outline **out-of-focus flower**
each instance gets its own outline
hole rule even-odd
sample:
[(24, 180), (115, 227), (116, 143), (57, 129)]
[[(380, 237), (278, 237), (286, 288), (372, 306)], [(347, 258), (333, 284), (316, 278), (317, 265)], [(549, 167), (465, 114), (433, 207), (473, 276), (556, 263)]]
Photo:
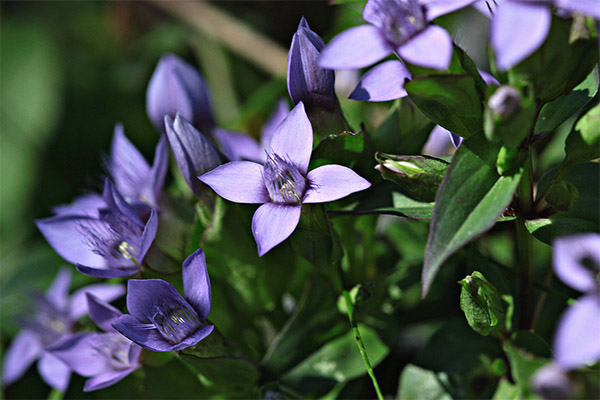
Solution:
[(180, 350), (194, 345), (210, 334), (215, 326), (205, 324), (211, 308), (211, 291), (204, 253), (200, 248), (184, 261), (182, 270), (184, 293), (184, 299), (171, 284), (159, 279), (129, 280), (127, 291), (127, 307), (130, 314), (122, 315), (111, 325), (118, 331), (132, 341), (149, 350), (163, 352)]
[(141, 347), (131, 341), (116, 331), (111, 325), (122, 313), (94, 295), (87, 293), (87, 301), (90, 318), (106, 333), (88, 332), (81, 332), (67, 337), (49, 348), (51, 353), (63, 361), (73, 371), (80, 375), (91, 378), (85, 382), (83, 390), (87, 392), (104, 388), (113, 385), (140, 367), (139, 357), (141, 352)]
[(165, 127), (164, 123), (165, 115), (175, 119), (177, 112), (188, 120), (205, 135), (211, 136), (215, 124), (213, 114), (210, 94), (207, 86), (199, 73), (189, 64), (173, 54), (167, 54), (161, 58), (148, 84), (146, 98), (146, 105), (148, 116), (158, 131), (162, 131)]
[(23, 328), (10, 345), (4, 357), (3, 372), (3, 384), (8, 385), (17, 380), (24, 374), (32, 363), (38, 360), (38, 371), (45, 382), (52, 387), (61, 391), (65, 391), (68, 385), (71, 371), (65, 363), (47, 351), (48, 347), (54, 344), (72, 333), (74, 322), (86, 313), (85, 298), (86, 293), (90, 293), (105, 301), (110, 301), (120, 297), (124, 292), (123, 285), (105, 284), (96, 284), (87, 286), (75, 291), (70, 298), (68, 294), (71, 280), (71, 272), (67, 269), (61, 269), (51, 286), (44, 295), (35, 296), (36, 306), (31, 315), (20, 318)]
[(36, 225), (46, 239), (59, 255), (69, 262), (76, 264), (79, 271), (85, 274), (101, 278), (111, 278), (131, 275), (139, 271), (145, 256), (156, 235), (158, 220), (156, 213), (152, 208), (149, 216), (145, 222), (116, 190), (108, 178), (105, 183), (103, 198), (106, 207), (98, 209), (87, 214), (60, 214), (53, 217), (37, 220)]
[(556, 399), (556, 400), (572, 398), (573, 392), (572, 384), (564, 370), (554, 363), (550, 363), (538, 369), (531, 378), (531, 382), (534, 392), (546, 399)]
[(433, 156), (441, 156), (450, 154), (451, 147), (458, 148), (462, 142), (463, 138), (453, 133), (438, 125), (436, 125), (431, 132), (428, 140), (425, 144), (423, 150), (423, 154)]
[(594, 233), (566, 237), (558, 239), (554, 245), (554, 269), (557, 276), (568, 286), (585, 293), (575, 304), (568, 308), (560, 319), (554, 340), (554, 358), (558, 365), (565, 370), (577, 368), (589, 362), (600, 360), (600, 341), (598, 335), (600, 331), (600, 283), (598, 279), (600, 271), (600, 235)]
[[(363, 17), (370, 25), (362, 25), (343, 32), (334, 38), (322, 51), (320, 61), (321, 67), (333, 69), (353, 69), (365, 67), (381, 60), (393, 53), (404, 61), (420, 66), (441, 70), (445, 70), (450, 64), (452, 52), (452, 38), (443, 28), (430, 24), (422, 6), (415, 0), (369, 0), (364, 8)], [(365, 74), (350, 98), (358, 100), (383, 101), (402, 97), (407, 94), (403, 87), (404, 80), (412, 77), (401, 61), (388, 61), (377, 66)]]
[(490, 97), (488, 101), (488, 106), (492, 114), (493, 115), (504, 119), (509, 118), (519, 111), (522, 103), (520, 94), (518, 90), (510, 86), (500, 86)]
[(266, 151), (269, 147), (271, 139), (276, 128), (286, 116), (289, 111), (289, 107), (286, 100), (280, 99), (277, 104), (275, 109), (264, 125), (261, 134), (260, 144), (251, 137), (242, 133), (228, 131), (218, 128), (215, 129), (215, 137), (221, 144), (221, 149), (224, 155), (231, 161), (235, 161), (248, 160), (263, 163), (266, 161)]
[(198, 176), (214, 168), (220, 164), (220, 159), (215, 149), (205, 136), (200, 132), (187, 120), (182, 115), (178, 113), (174, 120), (169, 116), (165, 116), (164, 123), (167, 137), (179, 168), (188, 185), (197, 196), (202, 192), (203, 186), (197, 179)]
[(201, 176), (200, 180), (210, 186), (217, 194), (232, 202), (262, 204), (253, 215), (252, 231), (258, 246), (258, 252), (261, 256), (290, 236), (298, 224), (303, 203), (317, 203), (333, 201), (369, 187), (370, 183), (350, 169), (339, 165), (327, 165), (319, 167), (307, 173), (312, 147), (312, 128), (301, 101), (287, 116), (274, 132), (264, 167), (254, 162), (240, 161), (227, 163)]
[(107, 164), (107, 168), (116, 188), (126, 200), (135, 207), (139, 202), (157, 210), (168, 164), (168, 149), (166, 139), (163, 134), (156, 147), (153, 165), (150, 167), (144, 158), (133, 144), (126, 137), (121, 124), (117, 124), (115, 128), (109, 160)]

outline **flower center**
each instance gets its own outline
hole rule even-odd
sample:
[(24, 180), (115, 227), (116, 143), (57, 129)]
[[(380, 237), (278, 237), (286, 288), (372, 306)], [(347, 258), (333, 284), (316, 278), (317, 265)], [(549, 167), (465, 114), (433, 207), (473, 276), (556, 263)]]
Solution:
[(129, 350), (131, 346), (131, 342), (120, 334), (114, 333), (105, 333), (101, 334), (98, 334), (96, 338), (94, 349), (113, 369), (123, 369), (131, 367), (129, 360)]
[(376, 16), (370, 21), (374, 26), (378, 27), (386, 38), (393, 46), (397, 47), (403, 44), (425, 28), (427, 24), (423, 8), (419, 5), (417, 0), (382, 0), (374, 9)]
[(154, 314), (151, 318), (152, 322), (163, 336), (166, 339), (175, 344), (180, 342), (192, 334), (202, 326), (195, 311), (185, 305), (181, 304), (176, 306), (175, 308), (155, 307)]
[(275, 203), (294, 204), (301, 204), (302, 199), (307, 185), (306, 179), (296, 166), (290, 161), (282, 158), (276, 154), (267, 154), (267, 160), (264, 166), (263, 175), (263, 179), (271, 200)]

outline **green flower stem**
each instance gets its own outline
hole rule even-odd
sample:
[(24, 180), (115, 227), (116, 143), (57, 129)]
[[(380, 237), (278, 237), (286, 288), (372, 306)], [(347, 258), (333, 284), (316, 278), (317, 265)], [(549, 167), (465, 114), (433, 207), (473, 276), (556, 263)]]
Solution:
[(47, 398), (49, 400), (62, 400), (64, 396), (64, 392), (61, 391), (53, 388), (49, 394)]
[(532, 238), (525, 225), (526, 218), (532, 212), (533, 204), (533, 167), (531, 151), (530, 151), (526, 162), (521, 180), (518, 187), (519, 210), (517, 219), (515, 220), (516, 226), (516, 244), (520, 275), (520, 318), (519, 327), (522, 329), (528, 329), (533, 319), (534, 305), (533, 267), (532, 262)]
[(358, 326), (354, 318), (353, 309), (353, 304), (348, 291), (343, 289), (343, 296), (345, 300), (347, 311), (348, 317), (353, 330), (355, 335), (356, 342), (363, 359), (368, 375), (370, 376), (378, 398), (379, 400), (383, 400), (384, 398), (379, 387), (378, 383), (368, 357), (365, 346), (362, 340)]

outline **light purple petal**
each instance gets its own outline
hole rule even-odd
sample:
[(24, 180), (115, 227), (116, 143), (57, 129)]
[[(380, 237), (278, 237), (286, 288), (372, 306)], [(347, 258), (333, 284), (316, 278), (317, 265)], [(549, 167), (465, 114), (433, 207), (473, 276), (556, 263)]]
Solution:
[(600, 20), (600, 6), (597, 0), (554, 0), (554, 4), (557, 8), (561, 8), (584, 15), (589, 16), (597, 20)]
[(110, 302), (122, 296), (125, 292), (125, 287), (120, 284), (108, 284), (100, 283), (86, 286), (74, 292), (71, 298), (70, 309), (69, 315), (72, 320), (76, 320), (87, 313), (88, 308), (87, 303), (86, 293), (91, 294), (101, 300), (106, 302)]
[(293, 163), (297, 166), (301, 173), (306, 173), (311, 156), (313, 140), (313, 133), (311, 124), (305, 111), (304, 104), (300, 101), (278, 126), (271, 140), (271, 144), (270, 148), (272, 152)]
[(393, 49), (376, 27), (369, 25), (361, 25), (347, 30), (334, 37), (328, 45), (322, 50), (319, 65), (324, 68), (333, 69), (354, 69), (361, 68), (376, 63), (391, 54)]
[(260, 144), (261, 152), (261, 162), (266, 159), (265, 154), (266, 149), (270, 148), (271, 139), (277, 127), (285, 118), (289, 112), (289, 107), (287, 101), (284, 99), (280, 99), (277, 104), (275, 109), (269, 118), (265, 123), (262, 130), (261, 135), (261, 140)]
[(140, 357), (142, 350), (142, 348), (138, 345), (134, 343), (133, 342), (129, 349), (128, 360), (129, 364), (133, 366), (139, 366), (140, 364)]
[(20, 379), (30, 366), (40, 355), (42, 351), (42, 344), (38, 335), (30, 330), (24, 329), (15, 336), (4, 355), (2, 377), (4, 387)]
[(427, 20), (430, 21), (440, 16), (448, 14), (468, 6), (476, 2), (478, 0), (420, 0), (419, 3), (425, 7), (426, 11)]
[(171, 351), (174, 346), (164, 338), (156, 328), (147, 326), (147, 324), (144, 324), (131, 315), (126, 314), (121, 316), (113, 323), (113, 327), (127, 338), (143, 347), (153, 351), (165, 352), (166, 351)]
[(156, 236), (158, 226), (158, 222), (159, 218), (154, 209), (152, 209), (148, 220), (146, 224), (142, 233), (140, 250), (139, 255), (140, 260), (137, 260), (141, 263), (144, 259), (154, 240)]
[(449, 67), (451, 60), (453, 48), (451, 38), (447, 31), (439, 26), (431, 25), (414, 37), (398, 48), (398, 52), (402, 59), (419, 66), (440, 70), (445, 70)]
[(491, 23), (491, 44), (495, 53), (498, 70), (504, 71), (513, 67), (530, 55), (541, 46), (547, 36), (551, 21), (551, 11), (548, 5), (531, 2), (518, 2), (507, 0), (498, 6)]
[(86, 293), (86, 297), (88, 306), (88, 313), (90, 317), (96, 324), (100, 328), (107, 332), (113, 332), (115, 331), (112, 324), (122, 313), (117, 309), (109, 304), (105, 301), (89, 293)]
[(46, 297), (57, 309), (62, 310), (66, 310), (68, 303), (68, 296), (71, 280), (72, 273), (71, 270), (63, 267), (60, 270), (49, 289), (46, 292)]
[(248, 161), (235, 161), (220, 166), (197, 178), (213, 189), (217, 194), (226, 199), (233, 202), (254, 204), (255, 203), (265, 203), (270, 199), (262, 177), (263, 165)]
[[(151, 181), (150, 183), (141, 194), (143, 201), (143, 197), (148, 197), (148, 204), (154, 207), (158, 207), (159, 198), (163, 187), (168, 165), (168, 142), (166, 135), (162, 134), (160, 139), (156, 147), (155, 154), (152, 167), (150, 171), (150, 177)], [(146, 193), (146, 190), (152, 190), (152, 193)]]
[(118, 191), (129, 201), (137, 201), (142, 190), (148, 183), (150, 167), (144, 158), (134, 145), (129, 141), (125, 135), (121, 124), (116, 124), (111, 147), (110, 158), (107, 167)]
[(77, 264), (76, 269), (80, 272), (86, 275), (98, 278), (107, 279), (118, 278), (132, 275), (140, 271), (139, 267), (125, 268), (119, 268), (115, 267), (107, 268), (98, 268), (90, 267), (79, 264)]
[(101, 195), (93, 193), (81, 196), (77, 198), (70, 204), (53, 207), (53, 212), (57, 215), (76, 215), (94, 217), (99, 217), (98, 208), (107, 207)]
[(405, 78), (411, 79), (411, 75), (401, 61), (392, 60), (380, 64), (369, 70), (361, 79), (358, 85), (348, 98), (355, 100), (368, 101), (388, 101), (406, 96), (407, 94), (403, 87)]
[(259, 207), (253, 216), (252, 225), (252, 230), (258, 249), (259, 256), (263, 255), (290, 236), (298, 224), (301, 212), (301, 205), (289, 205), (270, 203), (266, 203)]
[(199, 249), (192, 254), (183, 262), (182, 273), (183, 277), (184, 297), (194, 308), (204, 322), (207, 318), (211, 309), (211, 288), (203, 249)]
[(598, 286), (596, 276), (600, 271), (594, 271), (587, 268), (582, 262), (585, 258), (589, 258), (596, 266), (600, 266), (600, 235), (593, 233), (591, 234), (579, 235), (560, 238), (554, 244), (553, 254), (554, 264), (554, 269), (557, 276), (567, 285), (582, 292), (587, 292), (594, 291)]
[(567, 399), (572, 398), (573, 391), (571, 382), (567, 374), (556, 363), (548, 363), (535, 371), (530, 380), (531, 385), (535, 393), (541, 396), (545, 399)]
[(214, 133), (216, 140), (220, 143), (223, 154), (231, 161), (235, 161), (248, 160), (258, 162), (262, 162), (263, 154), (259, 145), (255, 139), (242, 133), (229, 131), (219, 128), (215, 128)]
[(559, 324), (554, 341), (554, 347), (555, 359), (560, 366), (567, 370), (577, 368), (589, 362), (594, 362), (600, 360), (600, 298), (597, 293), (579, 298), (576, 304), (568, 308), (561, 318)]
[(84, 392), (88, 392), (97, 390), (105, 388), (114, 384), (118, 382), (137, 369), (138, 367), (121, 370), (112, 370), (98, 375), (91, 378), (85, 382), (83, 390)]
[(331, 164), (319, 167), (309, 172), (307, 178), (309, 182), (309, 188), (304, 195), (303, 203), (319, 203), (337, 200), (347, 196), (352, 193), (364, 190), (372, 186), (367, 180), (361, 177), (349, 168), (343, 166)]
[(97, 268), (101, 268), (106, 266), (106, 260), (101, 256), (95, 253), (90, 244), (86, 242), (85, 231), (90, 230), (94, 232), (104, 232), (108, 234), (111, 228), (105, 223), (95, 218), (84, 216), (74, 216), (66, 215), (53, 217), (37, 220), (36, 224), (38, 228), (49, 243), (60, 256), (69, 262), (75, 264), (79, 263)]
[[(109, 178), (105, 179), (105, 184), (103, 194), (103, 198), (111, 212), (118, 212), (126, 216), (129, 221), (133, 222), (141, 228), (145, 225), (144, 224), (141, 218), (132, 205), (130, 205), (116, 188)], [(100, 213), (102, 220), (102, 213)]]
[(83, 332), (70, 335), (49, 347), (48, 351), (66, 364), (68, 368), (80, 375), (88, 377), (96, 375), (110, 369), (106, 358), (101, 356), (96, 349), (99, 342), (98, 338), (99, 334), (92, 332)]
[(62, 392), (66, 391), (70, 379), (71, 371), (63, 361), (48, 352), (44, 352), (41, 357), (37, 365), (38, 367), (38, 371), (45, 382), (50, 386)]
[(425, 144), (423, 150), (423, 154), (432, 156), (436, 157), (439, 156), (448, 155), (452, 140), (451, 139), (451, 132), (440, 126), (436, 125), (431, 132), (428, 140)]
[(478, 71), (480, 75), (484, 81), (488, 86), (500, 86), (500, 84), (498, 80), (492, 75), (482, 70), (478, 69)]
[(157, 304), (157, 300), (165, 304), (189, 304), (170, 283), (160, 279), (143, 279), (145, 280), (129, 279), (127, 286), (127, 297), (126, 299), (128, 312), (134, 317), (143, 322), (150, 322), (150, 316), (154, 314), (154, 308)]

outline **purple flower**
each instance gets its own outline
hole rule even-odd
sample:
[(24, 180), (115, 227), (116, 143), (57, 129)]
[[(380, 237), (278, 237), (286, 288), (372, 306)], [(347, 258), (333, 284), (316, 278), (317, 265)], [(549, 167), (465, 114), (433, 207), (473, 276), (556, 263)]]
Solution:
[(68, 294), (71, 278), (71, 272), (66, 269), (61, 269), (51, 286), (44, 295), (36, 296), (36, 310), (29, 316), (20, 319), (23, 328), (10, 345), (4, 357), (3, 372), (3, 379), (4, 385), (8, 385), (17, 380), (24, 374), (32, 363), (39, 359), (38, 370), (43, 379), (48, 385), (61, 391), (65, 391), (68, 385), (70, 374), (70, 369), (66, 364), (47, 351), (48, 347), (72, 333), (74, 322), (86, 313), (85, 300), (86, 293), (90, 293), (105, 301), (110, 301), (120, 297), (124, 292), (123, 285), (99, 284), (89, 285), (74, 292), (70, 299)]
[(600, 342), (599, 338), (600, 326), (600, 283), (597, 278), (600, 271), (600, 235), (594, 233), (560, 238), (554, 243), (554, 269), (557, 276), (567, 285), (579, 291), (584, 292), (584, 296), (580, 297), (575, 304), (568, 308), (561, 318), (554, 339), (554, 357), (559, 366), (565, 370), (577, 368), (589, 362), (600, 360)]
[(111, 325), (122, 313), (105, 302), (91, 294), (87, 292), (87, 301), (90, 317), (106, 333), (88, 332), (82, 332), (67, 337), (49, 348), (50, 352), (64, 362), (72, 370), (81, 376), (92, 377), (85, 382), (84, 392), (97, 390), (113, 385), (140, 367), (139, 359), (142, 348), (116, 331)]
[(448, 155), (449, 153), (450, 143), (454, 148), (458, 148), (462, 142), (463, 138), (453, 133), (438, 125), (436, 125), (431, 132), (428, 140), (424, 146), (423, 150), (423, 154), (434, 156), (439, 156)]
[(313, 143), (312, 128), (301, 101), (287, 116), (275, 130), (267, 154), (267, 160), (264, 166), (253, 162), (241, 161), (227, 163), (201, 176), (200, 180), (208, 185), (223, 198), (233, 202), (263, 204), (255, 212), (252, 223), (252, 231), (258, 246), (258, 254), (261, 256), (290, 236), (298, 224), (303, 203), (317, 203), (333, 201), (369, 187), (370, 183), (348, 168), (337, 165), (324, 165), (307, 173)]
[(302, 17), (297, 30), (293, 37), (288, 56), (287, 80), (288, 92), (295, 105), (302, 101), (308, 109), (320, 108), (332, 111), (337, 107), (337, 100), (334, 89), (335, 76), (333, 70), (321, 68), (318, 64), (318, 60), (321, 51), (325, 46), (321, 37), (311, 30), (305, 18)]
[(59, 214), (53, 217), (37, 220), (36, 225), (46, 239), (59, 255), (69, 262), (76, 264), (79, 271), (88, 275), (101, 278), (112, 278), (130, 275), (139, 271), (144, 258), (156, 235), (158, 218), (152, 209), (146, 223), (114, 188), (111, 182), (107, 178), (103, 196), (103, 200), (106, 206), (91, 212), (86, 215), (83, 211), (79, 214)]
[[(450, 64), (452, 53), (452, 38), (443, 28), (430, 24), (423, 7), (415, 0), (369, 0), (364, 8), (363, 17), (370, 25), (363, 25), (349, 29), (336, 36), (322, 52), (319, 64), (324, 68), (337, 69), (353, 69), (365, 67), (381, 60), (393, 53), (404, 61), (420, 66), (441, 70), (447, 69)], [(381, 101), (390, 100), (406, 96), (406, 92), (403, 88), (404, 80), (412, 76), (400, 61), (388, 61), (377, 66), (365, 74), (350, 98), (358, 100)]]
[(165, 116), (164, 121), (165, 129), (169, 143), (174, 155), (179, 168), (188, 185), (197, 196), (202, 192), (203, 186), (196, 177), (214, 168), (220, 164), (220, 159), (215, 149), (205, 136), (201, 133), (187, 120), (182, 115), (178, 113), (174, 120), (169, 116)]
[(151, 168), (137, 149), (126, 137), (121, 124), (117, 124), (115, 128), (109, 160), (107, 166), (116, 188), (126, 201), (133, 205), (140, 203), (148, 206), (157, 209), (168, 165), (168, 151), (166, 139), (163, 135), (157, 145), (153, 164)]
[(215, 129), (215, 137), (221, 144), (221, 148), (224, 155), (231, 161), (235, 161), (248, 160), (263, 163), (266, 161), (266, 149), (269, 148), (271, 139), (276, 128), (286, 116), (289, 111), (288, 103), (284, 99), (280, 99), (277, 104), (275, 109), (263, 127), (261, 134), (261, 139), (259, 144), (251, 137), (242, 133), (228, 131), (218, 128)]
[(180, 350), (194, 345), (210, 334), (215, 326), (205, 324), (211, 308), (211, 289), (203, 250), (199, 249), (184, 261), (182, 272), (183, 277), (184, 299), (172, 285), (160, 279), (128, 280), (127, 299), (127, 308), (131, 315), (126, 314), (119, 317), (111, 326), (134, 342), (149, 350), (163, 352)]
[(167, 115), (174, 119), (178, 111), (182, 115), (204, 134), (210, 136), (215, 125), (213, 115), (209, 90), (201, 76), (192, 66), (173, 54), (167, 54), (161, 58), (148, 84), (146, 98), (146, 105), (148, 116), (158, 131), (162, 131), (164, 127), (164, 120)]
[(564, 370), (554, 363), (550, 363), (539, 368), (531, 378), (531, 384), (534, 391), (545, 399), (565, 399), (572, 398), (573, 392), (572, 384)]

